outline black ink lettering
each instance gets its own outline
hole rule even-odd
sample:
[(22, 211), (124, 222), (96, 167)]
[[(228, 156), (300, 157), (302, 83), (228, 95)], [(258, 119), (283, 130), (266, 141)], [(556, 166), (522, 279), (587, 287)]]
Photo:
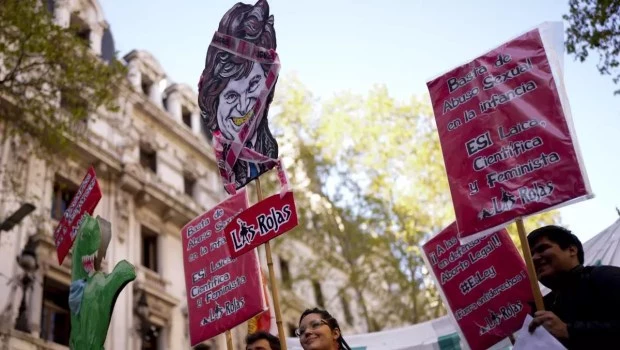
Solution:
[(464, 125), (463, 124), (459, 118), (458, 118), (449, 122), (447, 127), (448, 131), (451, 131), (456, 129), (462, 125)]
[(449, 94), (464, 86), (474, 80), (474, 78), (487, 72), (487, 68), (484, 66), (480, 66), (474, 68), (474, 69), (461, 78), (457, 78), (453, 77), (447, 80), (449, 90)]
[(468, 156), (471, 156), (493, 145), (493, 142), (490, 136), (490, 132), (488, 131), (470, 140), (466, 144), (466, 148)]
[(560, 161), (561, 159), (558, 153), (553, 152), (548, 154), (542, 152), (539, 157), (529, 160), (527, 163), (521, 164), (507, 170), (499, 172), (493, 172), (486, 175), (489, 188), (494, 188), (496, 183), (501, 183), (530, 174), (536, 171), (552, 165)]
[[(496, 67), (500, 67), (505, 64), (511, 61), (511, 56), (507, 54), (499, 54), (496, 61), (495, 60), (495, 65)], [(529, 61), (529, 58), (528, 59)]]
[(464, 104), (475, 97), (480, 91), (479, 87), (475, 87), (471, 90), (466, 92), (462, 95), (457, 97), (451, 97), (444, 101), (443, 108), (443, 114), (444, 114), (455, 109), (460, 105)]
[(504, 104), (535, 90), (537, 87), (536, 83), (532, 80), (522, 84), (515, 88), (504, 93), (498, 94), (493, 94), (489, 100), (485, 101), (481, 101), (479, 104), (480, 111), (484, 113), (491, 110), (496, 108), (502, 104)]

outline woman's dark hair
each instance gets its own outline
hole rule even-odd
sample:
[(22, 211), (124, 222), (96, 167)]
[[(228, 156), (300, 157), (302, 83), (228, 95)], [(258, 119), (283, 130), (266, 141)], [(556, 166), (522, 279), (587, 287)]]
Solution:
[(582, 244), (578, 238), (569, 230), (563, 227), (552, 225), (541, 227), (531, 232), (528, 236), (528, 245), (532, 248), (540, 238), (546, 238), (550, 241), (556, 243), (561, 249), (565, 250), (574, 245), (577, 249), (577, 255), (579, 263), (582, 265), (584, 264), (584, 252)]
[[(219, 102), (219, 96), (230, 80), (236, 80), (248, 76), (255, 63), (245, 58), (231, 54), (213, 46), (209, 46), (206, 58), (205, 67), (200, 79), (198, 88), (199, 92), (198, 101), (207, 131), (211, 133), (218, 128), (216, 115)], [(276, 49), (277, 45), (273, 15), (270, 15), (269, 4), (264, 0), (260, 0), (254, 5), (237, 3), (222, 17), (217, 32), (245, 40), (266, 49)], [(264, 114), (266, 116), (275, 91), (275, 85), (268, 97), (265, 105)], [(263, 71), (269, 71), (269, 65), (263, 65)]]
[(316, 314), (320, 315), (323, 320), (327, 322), (327, 324), (330, 328), (332, 330), (338, 329), (340, 331), (340, 335), (337, 340), (339, 344), (340, 349), (345, 350), (351, 350), (350, 346), (346, 342), (342, 336), (342, 332), (340, 328), (337, 320), (333, 317), (331, 315), (328, 311), (322, 309), (316, 308), (311, 309), (306, 309), (301, 315), (299, 321), (299, 325), (304, 317), (310, 314)]

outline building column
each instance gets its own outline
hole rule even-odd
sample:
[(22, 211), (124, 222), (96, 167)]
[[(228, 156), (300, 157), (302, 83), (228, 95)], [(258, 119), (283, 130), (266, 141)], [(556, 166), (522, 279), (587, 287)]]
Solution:
[(202, 131), (202, 119), (200, 115), (200, 110), (195, 110), (191, 115), (192, 130), (194, 134), (199, 135), (201, 135)]
[(43, 283), (45, 276), (45, 270), (41, 268), (35, 273), (35, 277), (36, 276), (31, 289), (28, 307), (29, 309), (29, 319), (32, 333), (34, 337), (40, 337), (41, 327), (41, 318), (43, 298)]
[(92, 25), (91, 26), (90, 36), (89, 38), (90, 42), (90, 46), (96, 55), (101, 55), (102, 45), (102, 41), (104, 29), (102, 25), (100, 23), (96, 23)]
[(167, 99), (167, 111), (170, 113), (174, 120), (181, 122), (182, 120), (182, 107), (180, 97), (180, 95), (178, 91), (173, 90), (168, 93)]
[(149, 95), (150, 100), (158, 106), (163, 108), (162, 97), (162, 93), (160, 89), (160, 85), (162, 80), (163, 80), (161, 77), (160, 79), (156, 79), (153, 83), (150, 88)]
[(70, 24), (70, 20), (71, 12), (69, 6), (69, 0), (57, 0), (55, 4), (54, 15), (54, 22), (59, 26), (64, 28), (68, 28)]
[(128, 63), (128, 78), (131, 84), (137, 91), (141, 91), (141, 84), (142, 76), (141, 72), (139, 68), (139, 64), (136, 59), (132, 60)]

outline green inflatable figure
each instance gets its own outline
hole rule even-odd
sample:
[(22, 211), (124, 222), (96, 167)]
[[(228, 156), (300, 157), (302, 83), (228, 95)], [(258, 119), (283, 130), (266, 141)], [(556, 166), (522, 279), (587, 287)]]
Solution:
[(125, 260), (119, 262), (110, 275), (100, 271), (102, 260), (105, 256), (111, 237), (110, 223), (99, 217), (95, 218), (85, 213), (74, 243), (72, 257), (72, 283), (70, 288), (69, 303), (71, 314), (71, 323), (70, 346), (71, 350), (96, 350), (103, 349), (116, 299), (125, 286), (136, 278), (136, 274), (134, 266)]

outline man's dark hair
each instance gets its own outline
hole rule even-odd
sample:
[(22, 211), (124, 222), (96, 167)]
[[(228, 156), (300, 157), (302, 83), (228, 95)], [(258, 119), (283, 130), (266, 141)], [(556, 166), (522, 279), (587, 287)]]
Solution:
[(264, 339), (268, 341), (270, 345), (270, 347), (274, 350), (280, 350), (281, 346), (279, 338), (267, 332), (263, 331), (258, 332), (247, 335), (246, 340), (246, 347), (258, 341), (259, 340)]
[(557, 244), (563, 250), (567, 249), (571, 246), (575, 246), (577, 249), (577, 255), (579, 263), (582, 265), (584, 264), (584, 252), (582, 244), (578, 238), (568, 229), (554, 225), (548, 225), (532, 231), (528, 236), (528, 244), (531, 249), (540, 238), (545, 238)]
[(209, 350), (211, 349), (209, 345), (203, 344), (199, 344), (197, 345), (192, 349), (195, 350)]

